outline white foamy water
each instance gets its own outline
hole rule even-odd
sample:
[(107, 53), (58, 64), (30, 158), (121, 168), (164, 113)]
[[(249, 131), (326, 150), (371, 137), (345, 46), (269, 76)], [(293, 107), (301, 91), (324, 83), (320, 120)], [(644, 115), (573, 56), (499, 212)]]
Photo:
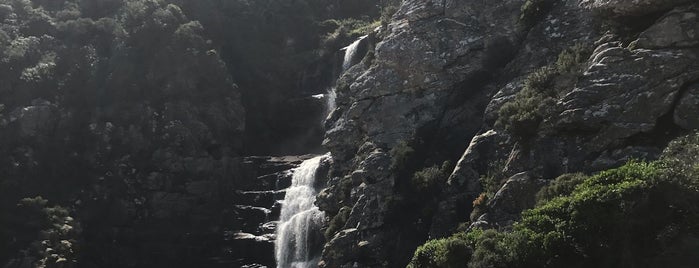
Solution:
[(328, 157), (328, 155), (320, 156), (304, 161), (299, 167), (295, 169), (292, 178), (292, 185), (287, 189), (282, 206), (280, 218), (280, 223), (277, 230), (277, 237), (275, 243), (275, 255), (278, 268), (306, 268), (317, 267), (318, 258), (312, 254), (317, 254), (320, 252), (311, 252), (312, 233), (320, 229), (323, 223), (324, 214), (314, 205), (315, 197), (317, 193), (314, 188), (316, 172), (323, 158)]
[(326, 115), (327, 119), (336, 108), (336, 100), (337, 96), (336, 89), (334, 86), (326, 93), (327, 98), (326, 99), (326, 111), (327, 109)]
[(360, 37), (355, 41), (351, 44), (343, 49), (345, 52), (343, 62), (343, 72), (350, 68), (352, 65), (352, 61), (353, 59), (356, 55), (359, 45), (363, 39), (367, 37), (367, 35), (365, 35)]
[[(351, 44), (340, 50), (345, 52), (344, 53), (342, 67), (342, 71), (343, 73), (352, 66), (352, 61), (356, 56), (360, 42), (368, 36), (366, 35), (360, 37)], [(333, 85), (326, 94), (326, 106), (327, 110), (326, 119), (336, 108), (336, 98), (337, 96), (336, 89)]]

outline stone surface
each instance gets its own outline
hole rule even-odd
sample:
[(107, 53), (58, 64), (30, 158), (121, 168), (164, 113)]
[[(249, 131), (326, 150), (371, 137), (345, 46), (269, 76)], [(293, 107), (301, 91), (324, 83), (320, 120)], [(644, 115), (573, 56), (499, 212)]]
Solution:
[(609, 13), (620, 16), (637, 16), (644, 15), (666, 10), (678, 5), (691, 2), (691, 0), (583, 0), (580, 4), (598, 12)]
[(639, 38), (636, 42), (636, 46), (640, 48), (656, 49), (667, 48), (672, 48), (695, 47), (699, 45), (699, 8), (696, 4), (691, 6), (677, 8), (667, 13), (656, 23), (640, 34)]
[[(590, 38), (592, 25), (588, 23), (587, 13), (579, 8), (574, 0), (557, 7), (558, 17), (543, 16), (528, 33), (519, 20), (520, 1), (452, 1), (412, 0), (403, 2), (376, 45), (371, 60), (365, 60), (351, 68), (338, 80), (336, 109), (326, 122), (324, 146), (331, 151), (337, 163), (333, 167), (336, 172), (328, 181), (328, 186), (318, 196), (318, 206), (332, 217), (343, 206), (353, 207), (345, 228), (355, 228), (361, 237), (371, 237), (377, 241), (365, 245), (375, 253), (360, 260), (347, 260), (325, 253), (342, 251), (340, 247), (359, 237), (343, 236), (344, 242), (331, 240), (324, 249), (323, 261), (336, 268), (346, 264), (358, 267), (373, 267), (385, 262), (390, 266), (404, 266), (422, 237), (447, 235), (459, 222), (468, 217), (470, 203), (479, 193), (478, 177), (486, 172), (483, 162), (494, 154), (504, 136), (487, 133), (480, 138), (488, 142), (477, 142), (466, 158), (475, 158), (460, 162), (448, 185), (440, 185), (439, 200), (420, 200), (420, 205), (429, 206), (434, 202), (437, 207), (434, 219), (411, 218), (397, 224), (388, 220), (389, 214), (406, 215), (406, 212), (391, 212), (391, 204), (416, 197), (401, 197), (411, 174), (396, 177), (390, 175), (390, 161), (380, 161), (381, 165), (366, 165), (378, 156), (376, 149), (388, 152), (401, 142), (413, 142), (418, 148), (422, 142), (435, 145), (426, 150), (460, 154), (468, 145), (468, 141), (481, 129), (484, 111), (491, 97), (502, 85), (490, 76), (503, 68), (509, 73), (523, 75), (560, 51), (562, 47)], [(401, 236), (391, 231), (404, 229), (417, 233), (398, 246), (390, 239)], [(520, 87), (513, 83), (509, 97)], [(488, 115), (492, 118), (497, 108), (493, 105)], [(501, 105), (508, 97), (502, 94)], [(477, 152), (485, 155), (479, 158)]]
[(533, 208), (536, 203), (535, 197), (537, 192), (549, 182), (535, 178), (526, 173), (518, 173), (507, 180), (506, 182), (488, 203), (488, 212), (480, 217), (477, 221), (483, 221), (487, 222), (493, 226), (497, 226), (501, 227), (508, 226), (518, 219), (521, 212), (526, 209)]
[(616, 43), (606, 43), (597, 47), (591, 57), (590, 65), (573, 90), (561, 99), (562, 111), (556, 123), (557, 127), (597, 131), (597, 135), (585, 147), (592, 150), (601, 151), (617, 140), (629, 137), (637, 133), (650, 132), (656, 125), (657, 119), (671, 111), (680, 91), (686, 84), (699, 78), (697, 59), (697, 50), (674, 49), (670, 50), (651, 50), (641, 49), (631, 50), (621, 47)]
[(693, 84), (689, 85), (683, 94), (674, 110), (673, 117), (675, 123), (685, 129), (699, 129), (699, 107), (699, 84)]

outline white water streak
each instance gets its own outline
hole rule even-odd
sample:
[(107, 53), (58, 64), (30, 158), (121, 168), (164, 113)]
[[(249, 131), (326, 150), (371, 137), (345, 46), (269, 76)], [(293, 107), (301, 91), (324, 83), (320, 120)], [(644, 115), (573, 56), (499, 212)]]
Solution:
[(278, 268), (308, 268), (317, 266), (318, 260), (313, 254), (310, 249), (309, 239), (312, 231), (319, 229), (323, 223), (324, 214), (314, 205), (315, 197), (317, 193), (314, 188), (316, 171), (325, 155), (316, 157), (305, 161), (297, 168), (294, 171), (292, 178), (292, 185), (287, 189), (282, 206), (280, 218), (280, 223), (277, 230), (277, 237), (275, 243), (275, 255)]
[(367, 35), (365, 35), (360, 37), (355, 41), (351, 44), (343, 49), (345, 52), (342, 66), (343, 68), (343, 72), (350, 68), (352, 66), (352, 62), (356, 55), (359, 45), (363, 39), (367, 37)]
[[(358, 48), (362, 40), (368, 36), (366, 35), (360, 37), (348, 46), (341, 49), (344, 53), (342, 67), (342, 71), (343, 73), (349, 69), (353, 65), (353, 60), (356, 56)], [(332, 86), (326, 94), (326, 104), (327, 110), (326, 119), (336, 108), (336, 97), (337, 99), (336, 87)]]

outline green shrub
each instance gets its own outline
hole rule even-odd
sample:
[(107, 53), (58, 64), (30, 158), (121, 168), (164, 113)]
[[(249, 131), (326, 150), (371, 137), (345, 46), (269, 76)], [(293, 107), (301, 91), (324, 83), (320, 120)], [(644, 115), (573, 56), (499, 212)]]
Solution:
[(459, 268), (466, 267), (475, 241), (481, 236), (482, 232), (479, 228), (468, 233), (458, 233), (447, 238), (437, 239), (428, 241), (424, 244), (417, 248), (410, 263), (407, 268), (427, 268), (431, 267), (448, 268)]
[[(673, 246), (684, 237), (697, 237), (699, 231), (699, 194), (679, 184), (663, 179), (664, 170), (659, 163), (647, 163), (631, 162), (619, 168), (602, 172), (577, 185), (570, 195), (554, 198), (544, 204), (523, 213), (521, 221), (514, 225), (511, 232), (500, 233), (479, 241), (469, 267), (634, 267), (658, 260), (658, 253), (671, 249), (675, 252), (685, 252), (670, 246), (665, 246), (658, 240), (661, 236)], [(678, 262), (683, 263), (692, 255), (683, 255)], [(565, 181), (569, 183), (580, 179), (574, 176)], [(675, 228), (677, 232), (667, 233), (667, 228)], [(616, 251), (620, 254), (609, 254)]]
[(559, 73), (563, 73), (573, 71), (574, 68), (581, 65), (581, 63), (586, 62), (592, 52), (590, 47), (582, 43), (578, 43), (574, 45), (565, 49), (558, 55), (556, 63), (556, 68)]
[(438, 188), (440, 184), (445, 182), (449, 171), (434, 165), (435, 166), (428, 167), (414, 173), (411, 182), (413, 187), (417, 192), (424, 193), (429, 193), (433, 192)]
[[(533, 209), (523, 212), (521, 220), (506, 231), (489, 230), (485, 231), (473, 230), (468, 233), (458, 233), (448, 238), (429, 241), (416, 251), (410, 267), (449, 267), (453, 263), (466, 268), (461, 261), (468, 260), (469, 268), (569, 267), (694, 267), (699, 261), (699, 203), (699, 175), (694, 170), (699, 162), (699, 134), (693, 134), (678, 139), (670, 143), (660, 160), (650, 163), (632, 161), (618, 168), (604, 171), (592, 176), (577, 174), (562, 175), (538, 193), (538, 205)], [(468, 249), (455, 250), (464, 244)]]
[(81, 233), (80, 224), (71, 217), (69, 209), (59, 206), (47, 207), (48, 201), (40, 196), (32, 198), (25, 198), (20, 201), (17, 206), (21, 213), (22, 220), (33, 229), (38, 229), (39, 233), (35, 240), (31, 244), (31, 252), (36, 255), (37, 263), (35, 263), (37, 267), (75, 267), (79, 253), (77, 244)]
[(337, 215), (332, 218), (324, 234), (326, 239), (326, 241), (330, 241), (336, 233), (340, 231), (347, 221), (349, 217), (351, 211), (350, 207), (345, 206), (340, 209)]
[(537, 193), (536, 198), (538, 204), (542, 204), (552, 199), (557, 197), (570, 195), (572, 193), (576, 186), (583, 182), (586, 178), (588, 177), (581, 173), (575, 173), (571, 174), (565, 174), (560, 176), (553, 181), (548, 185), (544, 187)]

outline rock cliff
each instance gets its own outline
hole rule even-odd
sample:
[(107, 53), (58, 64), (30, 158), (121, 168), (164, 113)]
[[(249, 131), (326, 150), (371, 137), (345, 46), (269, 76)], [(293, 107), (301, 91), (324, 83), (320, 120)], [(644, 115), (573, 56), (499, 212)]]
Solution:
[[(462, 1), (403, 0), (389, 24), (375, 32), (376, 43), (362, 62), (354, 66), (338, 80), (337, 107), (328, 121), (324, 144), (336, 159), (329, 185), (318, 197), (318, 205), (331, 217), (342, 217), (342, 227), (335, 226), (323, 253), (321, 267), (397, 267), (406, 265), (415, 247), (429, 238), (438, 238), (454, 233), (459, 224), (469, 222), (472, 206), (481, 192), (493, 194), (483, 211), (471, 223), (481, 227), (506, 227), (517, 220), (521, 211), (534, 206), (534, 195), (548, 181), (566, 173), (582, 172), (591, 173), (619, 166), (631, 159), (655, 160), (670, 140), (697, 127), (695, 94), (699, 71), (697, 63), (697, 6), (687, 1)], [(428, 190), (430, 198), (425, 198), (425, 189), (415, 182), (431, 166), (448, 166), (457, 163), (446, 172), (429, 177), (436, 186)]]

